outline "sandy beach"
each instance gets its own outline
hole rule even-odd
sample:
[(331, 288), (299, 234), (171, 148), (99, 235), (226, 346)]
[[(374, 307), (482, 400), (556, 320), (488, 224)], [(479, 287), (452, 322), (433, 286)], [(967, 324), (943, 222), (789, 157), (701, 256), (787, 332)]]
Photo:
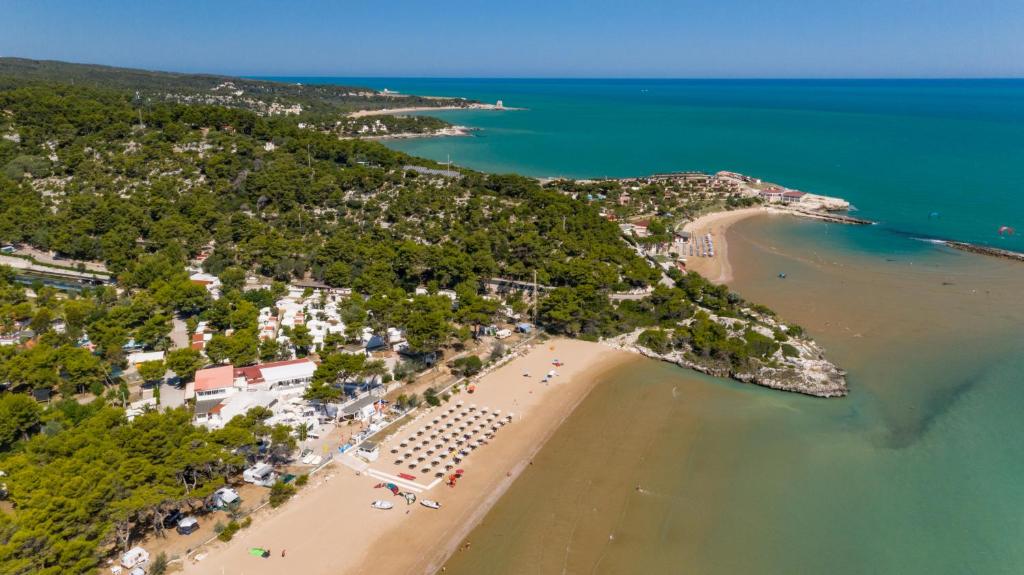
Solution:
[[(207, 548), (201, 561), (187, 561), (183, 572), (208, 575), (296, 573), (334, 575), (345, 573), (434, 573), (513, 482), (556, 429), (588, 393), (602, 373), (637, 356), (595, 343), (555, 338), (535, 345), (507, 364), (477, 380), (475, 393), (462, 392), (438, 407), (417, 412), (418, 419), (381, 442), (380, 458), (368, 466), (347, 455), (340, 456), (332, 466), (313, 478), (295, 498), (281, 508), (256, 515), (252, 527), (240, 532), (232, 542)], [(386, 490), (374, 488), (381, 474), (394, 474), (397, 443), (432, 421), (455, 417), (473, 404), (478, 414), (486, 405), (491, 414), (501, 409), (501, 419), (514, 415), (487, 443), (467, 455), (457, 466), (466, 471), (455, 487), (448, 487), (442, 479), (412, 471), (417, 477), (401, 484), (404, 490), (427, 487), (416, 495), (442, 503), (441, 510), (430, 510), (418, 504), (409, 506)], [(250, 556), (250, 547), (270, 548), (272, 557), (266, 559)], [(379, 499), (394, 503), (394, 509), (384, 511), (371, 508), (370, 502)], [(558, 373), (545, 384), (542, 377), (553, 369)]]
[(687, 269), (699, 273), (711, 282), (720, 284), (732, 281), (733, 277), (732, 269), (729, 262), (726, 232), (731, 225), (746, 218), (760, 214), (769, 213), (769, 208), (759, 206), (735, 210), (715, 212), (702, 216), (691, 222), (685, 224), (684, 229), (694, 237), (710, 234), (715, 248), (715, 257), (703, 257), (695, 256), (687, 258), (686, 263)]

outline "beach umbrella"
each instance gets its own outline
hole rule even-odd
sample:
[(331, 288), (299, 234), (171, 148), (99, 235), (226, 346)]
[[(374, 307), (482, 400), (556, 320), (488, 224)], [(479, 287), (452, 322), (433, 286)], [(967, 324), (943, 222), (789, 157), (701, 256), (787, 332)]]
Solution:
[(450, 470), (450, 469), (454, 468), (455, 465), (453, 463), (449, 463), (444, 466), (446, 470)]
[(404, 461), (404, 459), (403, 459), (399, 458), (401, 459), (397, 459), (394, 461), (394, 465), (401, 465)]
[(430, 456), (434, 454), (436, 452), (432, 449), (430, 449), (425, 452), (427, 456)]
[(494, 411), (494, 415), (496, 416), (501, 414), (502, 412), (502, 410), (498, 409)]
[(435, 478), (440, 478), (444, 476), (446, 474), (442, 471), (438, 471), (435, 475), (434, 474)]
[(422, 447), (418, 445), (414, 445), (412, 449), (414, 451), (419, 451), (421, 448)]
[(415, 468), (417, 464), (416, 462), (412, 462), (407, 466), (409, 470), (410, 469), (415, 469)]
[(458, 406), (461, 406), (465, 403), (461, 400), (460, 400), (456, 402), (457, 407)]
[(431, 461), (431, 466), (436, 466), (440, 464), (441, 462), (442, 461), (438, 458), (436, 458)]
[(424, 474), (429, 473), (430, 469), (429, 467), (423, 467), (420, 471)]
[(417, 461), (424, 461), (426, 458), (427, 457), (421, 454), (417, 457)]
[(469, 406), (469, 410), (472, 411), (473, 411), (477, 408), (476, 404), (472, 404)]
[(398, 453), (399, 449), (398, 447), (394, 447), (389, 451), (393, 454)]

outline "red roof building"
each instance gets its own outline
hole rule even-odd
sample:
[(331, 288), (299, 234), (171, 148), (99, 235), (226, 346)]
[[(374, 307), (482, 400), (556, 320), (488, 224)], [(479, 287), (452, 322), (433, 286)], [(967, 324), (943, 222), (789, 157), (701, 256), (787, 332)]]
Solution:
[(234, 381), (234, 368), (230, 365), (213, 367), (199, 370), (195, 374), (195, 382), (194, 387), (197, 397), (204, 398), (215, 396), (227, 395), (234, 389), (233, 385)]

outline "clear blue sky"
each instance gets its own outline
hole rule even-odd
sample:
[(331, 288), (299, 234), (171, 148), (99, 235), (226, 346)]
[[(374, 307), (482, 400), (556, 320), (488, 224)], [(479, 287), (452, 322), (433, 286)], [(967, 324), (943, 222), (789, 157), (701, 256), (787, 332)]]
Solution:
[(0, 55), (65, 60), (157, 69), (259, 75), (577, 77), (958, 77), (1024, 76), (1024, 0), (525, 0), (372, 0), (294, 1), (0, 0)]

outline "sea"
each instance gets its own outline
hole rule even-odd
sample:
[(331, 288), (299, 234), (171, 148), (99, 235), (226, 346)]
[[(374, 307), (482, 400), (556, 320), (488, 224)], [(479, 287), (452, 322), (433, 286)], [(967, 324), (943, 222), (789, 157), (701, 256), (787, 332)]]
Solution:
[(815, 574), (1024, 574), (1024, 264), (954, 251), (928, 240), (953, 239), (1024, 252), (1024, 80), (548, 80), (349, 78), (288, 78), (293, 81), (366, 85), (409, 93), (467, 97), (523, 110), (438, 112), (437, 116), (478, 129), (469, 137), (389, 141), (396, 150), (482, 170), (550, 177), (620, 177), (672, 171), (735, 171), (805, 191), (843, 197), (876, 226), (845, 226), (768, 214), (739, 222), (727, 234), (734, 276), (730, 289), (804, 327), (848, 373), (850, 395), (842, 399), (816, 399), (708, 377), (645, 359), (607, 373), (521, 476), (445, 566), (448, 574), (586, 573)]

